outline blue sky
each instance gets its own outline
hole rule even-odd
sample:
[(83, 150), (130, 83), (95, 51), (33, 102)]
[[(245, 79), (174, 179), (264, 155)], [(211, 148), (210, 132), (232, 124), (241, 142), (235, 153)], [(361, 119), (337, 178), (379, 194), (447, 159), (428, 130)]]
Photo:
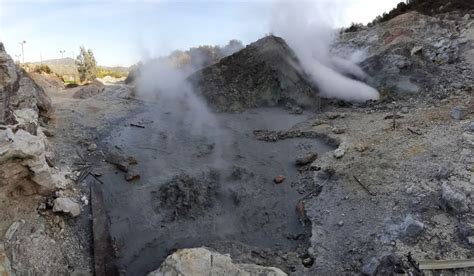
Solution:
[[(270, 32), (271, 8), (277, 0), (193, 0), (169, 1), (163, 0), (96, 0), (0, 0), (0, 40), (4, 43), (8, 53), (13, 57), (21, 52), (20, 41), (25, 40), (25, 61), (37, 61), (62, 57), (59, 50), (66, 50), (65, 56), (77, 55), (79, 46), (82, 45), (93, 50), (100, 65), (131, 65), (143, 58), (165, 55), (176, 49), (185, 49), (202, 44), (224, 45), (231, 39), (238, 39), (247, 44)], [(351, 22), (367, 22), (377, 15), (394, 7), (399, 0), (313, 0), (312, 2), (331, 4), (332, 25), (337, 26), (347, 25)]]

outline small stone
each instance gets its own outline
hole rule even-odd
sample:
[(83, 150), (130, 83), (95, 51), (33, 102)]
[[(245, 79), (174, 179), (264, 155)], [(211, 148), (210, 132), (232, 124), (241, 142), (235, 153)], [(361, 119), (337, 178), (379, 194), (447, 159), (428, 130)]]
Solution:
[(422, 233), (425, 227), (423, 223), (415, 219), (413, 219), (411, 215), (408, 215), (400, 226), (401, 230), (401, 235), (408, 238), (414, 238)]
[(467, 238), (467, 240), (470, 245), (474, 245), (474, 236), (471, 236)]
[(317, 153), (309, 152), (310, 153), (305, 153), (301, 155), (299, 155), (296, 159), (296, 165), (301, 166), (303, 166), (313, 162), (313, 161), (317, 159)]
[(340, 221), (336, 224), (340, 227), (342, 227), (344, 225), (344, 221), (340, 220), (342, 221)]
[(457, 106), (453, 108), (452, 111), (451, 116), (452, 114), (453, 119), (458, 120), (463, 120), (466, 115), (466, 109), (464, 107), (460, 106)]
[(130, 156), (127, 158), (127, 160), (130, 165), (134, 165), (138, 164), (138, 162), (134, 157)]
[(126, 181), (131, 181), (136, 180), (140, 178), (140, 174), (139, 173), (136, 169), (133, 169), (131, 170), (127, 173), (125, 177)]
[(128, 172), (129, 166), (128, 160), (119, 153), (117, 152), (110, 152), (112, 153), (108, 153), (105, 159), (106, 161), (107, 162), (113, 165), (118, 169), (124, 172)]
[(453, 164), (449, 162), (445, 162), (441, 164), (440, 164), (436, 177), (439, 180), (448, 179), (452, 173), (453, 171)]
[(10, 241), (13, 237), (21, 225), (21, 222), (19, 221), (17, 221), (13, 223), (12, 224), (8, 229), (5, 235), (5, 239), (6, 241)]
[(342, 134), (346, 132), (346, 129), (342, 128), (333, 128), (332, 131), (334, 134)]
[(120, 171), (127, 172), (128, 172), (129, 168), (129, 164), (126, 162), (122, 162), (114, 164), (116, 168), (120, 170)]
[(474, 122), (471, 122), (468, 129), (470, 132), (474, 132)]
[(276, 184), (280, 184), (285, 181), (286, 177), (285, 179), (285, 176), (281, 175), (279, 175), (275, 177), (274, 182)]
[(345, 150), (341, 148), (339, 148), (335, 150), (333, 154), (334, 154), (334, 157), (338, 159), (342, 158), (345, 154)]
[(44, 130), (43, 128), (43, 134), (44, 132), (45, 136), (50, 137), (54, 137), (55, 135), (55, 134), (54, 130), (45, 128)]
[(364, 263), (361, 270), (363, 274), (368, 275), (375, 275), (380, 265), (380, 262), (378, 258), (372, 257), (371, 259)]
[(402, 107), (401, 109), (401, 113), (405, 114), (409, 113), (409, 111), (408, 107)]
[(89, 202), (88, 201), (87, 195), (86, 197), (85, 195), (81, 197), (81, 201), (84, 205), (88, 205)]
[(468, 12), (467, 15), (466, 13), (464, 17), (463, 15), (463, 20), (465, 21), (469, 21), (470, 17), (470, 15)]
[(413, 56), (417, 54), (422, 52), (423, 48), (422, 46), (416, 46), (412, 48), (411, 52), (411, 56)]
[(464, 213), (470, 210), (469, 209), (467, 202), (467, 198), (465, 194), (461, 192), (457, 191), (453, 189), (446, 183), (445, 182), (442, 186), (442, 197), (441, 199), (444, 206), (455, 213)]
[(102, 172), (97, 170), (98, 171), (93, 171), (92, 173), (93, 175), (98, 177), (102, 176)]
[(306, 267), (311, 267), (314, 263), (314, 258), (310, 257), (302, 259), (302, 264)]
[(67, 213), (74, 217), (78, 216), (81, 212), (81, 209), (79, 204), (69, 198), (56, 198), (53, 202), (53, 212), (60, 212)]
[(355, 149), (359, 152), (363, 152), (367, 150), (368, 148), (367, 146), (360, 144), (359, 144), (355, 146)]
[(92, 151), (91, 152), (96, 150), (97, 149), (97, 145), (94, 143), (93, 143), (89, 145), (87, 149), (88, 151)]

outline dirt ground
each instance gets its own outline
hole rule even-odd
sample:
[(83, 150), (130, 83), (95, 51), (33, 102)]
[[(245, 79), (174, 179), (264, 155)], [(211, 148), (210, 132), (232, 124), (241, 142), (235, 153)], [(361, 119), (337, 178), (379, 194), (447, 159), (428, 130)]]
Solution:
[[(109, 84), (104, 93), (85, 99), (73, 99), (74, 89), (46, 90), (56, 108), (53, 123), (46, 127), (55, 135), (49, 138), (56, 152), (57, 166), (69, 166), (76, 176), (81, 169), (80, 161), (94, 162), (94, 171), (104, 183), (105, 199), (112, 225), (111, 230), (117, 255), (123, 272), (135, 271), (142, 275), (156, 268), (167, 254), (180, 247), (207, 245), (223, 253), (229, 253), (237, 261), (276, 266), (293, 275), (312, 275), (316, 273), (369, 271), (373, 263), (380, 265), (385, 256), (398, 256), (407, 265), (406, 257), (410, 251), (415, 260), (432, 259), (472, 259), (473, 248), (467, 239), (470, 234), (460, 231), (474, 224), (472, 213), (453, 211), (442, 199), (442, 186), (445, 182), (465, 194), (468, 207), (472, 209), (474, 133), (467, 131), (473, 115), (472, 92), (458, 93), (434, 106), (412, 100), (397, 104), (398, 118), (394, 121), (386, 118), (393, 113), (390, 105), (376, 105), (344, 107), (326, 106), (321, 114), (307, 114), (276, 124), (289, 118), (283, 110), (274, 113), (258, 112), (221, 116), (229, 131), (249, 147), (240, 151), (222, 150), (237, 159), (221, 162), (220, 189), (215, 195), (212, 190), (203, 198), (214, 197), (212, 205), (190, 205), (203, 210), (189, 213), (171, 208), (163, 200), (161, 187), (170, 184), (173, 176), (183, 172), (193, 176), (200, 172), (194, 164), (209, 159), (210, 153), (220, 151), (216, 143), (195, 136), (189, 142), (183, 132), (169, 133), (159, 116), (169, 116), (166, 110), (156, 110), (156, 106), (133, 98), (130, 87), (122, 84)], [(82, 204), (82, 215), (77, 218), (55, 215), (47, 208), (48, 200), (38, 196), (22, 198), (22, 202), (1, 200), (1, 204), (18, 205), (22, 208), (6, 208), (0, 215), (0, 229), (3, 234), (17, 220), (18, 229), (4, 245), (12, 267), (20, 275), (32, 270), (36, 273), (92, 273), (91, 217), (87, 184), (83, 182), (61, 193), (77, 199)], [(337, 142), (340, 150), (319, 144), (311, 145), (315, 139), (298, 138), (272, 142), (257, 141), (254, 129), (261, 129), (308, 133)], [(140, 179), (132, 182), (125, 181), (124, 174), (105, 161), (108, 153), (115, 150), (136, 158)], [(294, 162), (297, 153), (315, 150), (319, 153), (318, 159), (297, 172)], [(423, 229), (412, 235), (403, 231), (402, 226), (409, 216), (423, 224)], [(459, 121), (451, 119), (451, 109), (458, 105), (469, 107), (466, 119)], [(307, 223), (304, 228), (295, 209), (299, 198), (306, 195), (303, 201)], [(281, 185), (272, 183), (280, 170), (288, 177)], [(161, 145), (158, 141), (174, 134), (169, 145)], [(439, 177), (440, 170), (446, 163), (449, 168), (447, 175)], [(261, 228), (251, 223), (266, 219)], [(181, 191), (186, 185), (184, 180), (176, 184)], [(154, 201), (136, 201), (141, 195)], [(86, 150), (92, 143), (99, 147), (93, 151)], [(229, 147), (239, 147), (226, 139)], [(305, 238), (297, 238), (300, 233), (307, 233)], [(178, 201), (190, 196), (185, 192)], [(256, 206), (255, 214), (249, 211)], [(166, 240), (167, 246), (159, 248)], [(391, 269), (385, 263), (381, 267)], [(244, 208), (236, 207), (243, 202)]]

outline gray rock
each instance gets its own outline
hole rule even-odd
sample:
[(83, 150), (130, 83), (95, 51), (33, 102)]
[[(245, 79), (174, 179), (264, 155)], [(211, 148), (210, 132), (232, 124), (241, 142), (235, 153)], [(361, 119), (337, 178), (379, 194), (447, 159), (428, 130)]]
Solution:
[(332, 131), (333, 133), (338, 134), (342, 134), (346, 132), (346, 129), (342, 128), (333, 128)]
[(10, 241), (13, 237), (21, 225), (21, 222), (19, 221), (17, 221), (13, 223), (12, 224), (8, 229), (5, 235), (5, 239), (6, 241)]
[(448, 179), (452, 173), (454, 169), (453, 168), (453, 164), (450, 162), (442, 162), (444, 163), (440, 164), (436, 177), (439, 180)]
[(303, 166), (311, 163), (315, 160), (317, 159), (317, 153), (309, 152), (307, 153), (306, 153), (299, 155), (296, 159), (295, 163), (299, 166)]
[(164, 276), (199, 275), (237, 275), (248, 276), (255, 275), (278, 276), (288, 275), (276, 267), (266, 267), (253, 264), (238, 264), (234, 263), (229, 255), (224, 255), (205, 247), (199, 247), (201, 248), (181, 249), (166, 258), (158, 270), (149, 273), (148, 276)]
[(402, 107), (401, 109), (401, 113), (405, 114), (409, 113), (409, 111), (408, 107)]
[(94, 143), (93, 143), (89, 145), (87, 149), (89, 151), (95, 151), (97, 149), (97, 145)]
[(442, 204), (448, 209), (452, 211), (457, 214), (464, 213), (468, 211), (469, 209), (467, 202), (467, 198), (465, 194), (463, 192), (457, 191), (452, 188), (446, 183), (445, 182), (442, 186)]
[(470, 132), (474, 132), (474, 122), (471, 122), (468, 129)]
[(470, 238), (474, 237), (474, 224), (467, 222), (462, 222), (464, 223), (460, 223), (457, 228), (458, 234), (461, 239), (467, 242), (469, 242), (469, 238)]
[(458, 120), (463, 120), (466, 115), (466, 109), (464, 107), (460, 106), (457, 106), (453, 108), (452, 111), (451, 116), (452, 114), (453, 119)]
[(474, 236), (471, 236), (467, 238), (467, 240), (470, 245), (474, 245)]
[(63, 175), (50, 167), (47, 160), (48, 142), (39, 125), (40, 119), (48, 119), (52, 108), (51, 100), (47, 96), (43, 89), (36, 84), (23, 69), (17, 67), (11, 58), (5, 51), (3, 44), (0, 41), (0, 122), (11, 125), (5, 129), (0, 129), (0, 144), (0, 186), (8, 186), (8, 190), (19, 189), (23, 195), (29, 195), (37, 193), (48, 193), (65, 185), (67, 182)]
[(138, 170), (134, 168), (132, 169), (130, 169), (125, 176), (126, 181), (131, 181), (136, 180), (140, 178), (140, 174)]
[(60, 212), (67, 213), (74, 217), (79, 216), (81, 212), (81, 210), (80, 205), (71, 199), (69, 198), (56, 198), (53, 202), (53, 212)]
[(421, 234), (423, 231), (425, 227), (425, 225), (421, 222), (415, 219), (410, 215), (408, 215), (400, 226), (400, 234), (402, 237), (409, 238), (414, 238)]
[(334, 157), (338, 159), (342, 158), (345, 154), (345, 150), (341, 148), (336, 149), (333, 153)]
[(422, 46), (416, 46), (412, 48), (411, 52), (411, 56), (413, 56), (417, 54), (422, 52), (423, 48)]
[(380, 265), (380, 261), (378, 258), (374, 257), (373, 257), (363, 264), (361, 271), (364, 275), (376, 275), (377, 269), (378, 269)]

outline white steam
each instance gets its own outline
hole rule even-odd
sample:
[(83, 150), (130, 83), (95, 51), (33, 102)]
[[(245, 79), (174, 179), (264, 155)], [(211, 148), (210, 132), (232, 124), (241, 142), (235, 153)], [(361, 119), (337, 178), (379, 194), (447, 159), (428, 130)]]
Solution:
[(362, 51), (355, 51), (344, 57), (338, 57), (331, 53), (331, 46), (334, 42), (336, 37), (336, 30), (331, 27), (325, 15), (330, 14), (325, 9), (330, 8), (327, 6), (318, 6), (317, 2), (312, 3), (300, 1), (292, 1), (290, 2), (281, 2), (276, 5), (272, 14), (271, 30), (275, 35), (283, 37), (289, 45), (295, 52), (305, 71), (317, 85), (322, 97), (342, 99), (342, 100), (360, 102), (379, 98), (379, 94), (377, 90), (360, 81), (349, 78), (348, 75), (361, 80), (365, 79), (366, 75), (363, 71), (356, 63), (362, 59)]
[(214, 116), (208, 108), (205, 102), (195, 94), (191, 86), (186, 79), (194, 70), (187, 68), (185, 70), (177, 68), (165, 59), (156, 59), (145, 63), (140, 70), (140, 74), (137, 80), (137, 88), (138, 96), (144, 100), (156, 102), (159, 115), (158, 121), (162, 119), (166, 120), (167, 114), (163, 117), (162, 112), (166, 110), (172, 112), (174, 117), (178, 117), (177, 122), (184, 125), (175, 128), (185, 127), (194, 134), (199, 135), (203, 133), (206, 129), (211, 128), (216, 125)]

